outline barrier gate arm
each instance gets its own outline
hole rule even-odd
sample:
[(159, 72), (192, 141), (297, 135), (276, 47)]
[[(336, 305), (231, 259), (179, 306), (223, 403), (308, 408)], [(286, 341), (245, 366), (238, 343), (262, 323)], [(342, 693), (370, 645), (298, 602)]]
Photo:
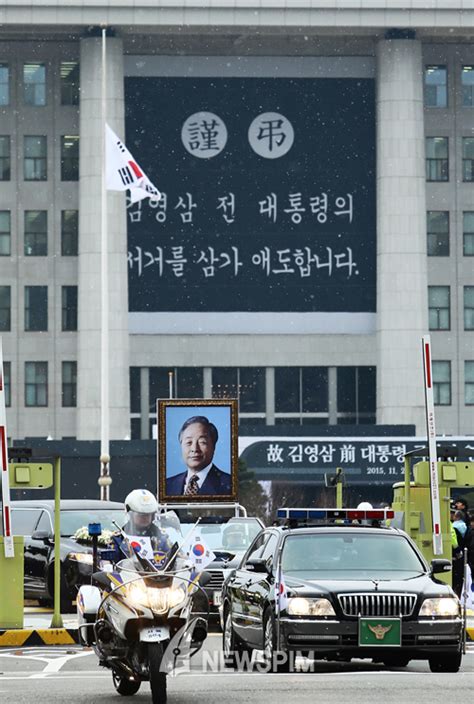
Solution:
[(0, 335), (0, 461), (2, 480), (2, 517), (4, 541), (4, 552), (6, 558), (14, 558), (14, 544), (12, 531), (10, 495), (9, 472), (7, 442), (6, 411), (3, 364), (3, 360), (2, 337)]

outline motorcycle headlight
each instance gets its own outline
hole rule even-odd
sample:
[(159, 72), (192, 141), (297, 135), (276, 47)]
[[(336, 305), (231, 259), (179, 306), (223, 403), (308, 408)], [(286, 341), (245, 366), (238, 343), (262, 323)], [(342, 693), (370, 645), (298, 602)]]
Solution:
[(168, 591), (169, 592), (168, 596), (169, 606), (171, 608), (177, 607), (186, 600), (186, 589), (183, 584), (179, 586), (170, 588)]
[(325, 598), (313, 598), (293, 597), (288, 599), (288, 605), (287, 610), (288, 614), (296, 616), (314, 616), (318, 617), (331, 616), (336, 616), (333, 606), (329, 600)]
[(456, 617), (460, 615), (460, 605), (458, 599), (453, 597), (443, 597), (441, 598), (428, 598), (424, 600), (420, 609), (419, 616), (426, 617)]
[(92, 566), (93, 562), (93, 555), (90, 553), (69, 553), (68, 558), (71, 560), (90, 565)]

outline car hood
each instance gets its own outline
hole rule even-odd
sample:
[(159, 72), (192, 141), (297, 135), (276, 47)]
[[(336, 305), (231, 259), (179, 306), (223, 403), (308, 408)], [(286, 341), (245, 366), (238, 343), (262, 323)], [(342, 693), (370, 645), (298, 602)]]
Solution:
[(439, 596), (449, 596), (453, 595), (452, 589), (446, 584), (435, 580), (426, 574), (415, 575), (408, 573), (406, 577), (394, 579), (369, 580), (349, 579), (338, 580), (334, 579), (303, 579), (290, 577), (285, 575), (285, 582), (289, 595), (294, 592), (302, 596), (316, 596), (331, 593), (343, 594), (348, 593), (397, 593), (401, 594), (414, 593), (432, 597)]

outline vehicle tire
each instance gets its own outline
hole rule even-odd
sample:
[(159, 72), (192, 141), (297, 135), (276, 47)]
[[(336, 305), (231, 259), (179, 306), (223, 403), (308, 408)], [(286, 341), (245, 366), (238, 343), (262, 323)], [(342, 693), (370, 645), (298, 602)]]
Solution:
[(387, 667), (398, 667), (402, 668), (407, 666), (410, 662), (410, 658), (406, 657), (398, 656), (391, 657), (387, 657), (382, 660), (383, 664)]
[(167, 696), (167, 688), (166, 673), (160, 671), (160, 668), (164, 651), (162, 642), (148, 643), (148, 653), (149, 675), (152, 698), (153, 704), (166, 704)]
[(462, 660), (462, 655), (461, 651), (456, 653), (438, 654), (429, 658), (429, 666), (432, 673), (455, 673), (459, 671)]
[[(61, 568), (60, 581), (60, 610), (62, 614), (71, 613), (76, 613), (76, 608), (73, 604), (73, 597), (67, 585), (64, 574)], [(51, 602), (54, 609), (54, 562), (51, 563), (48, 578), (48, 586), (51, 597)]]
[(239, 657), (245, 650), (242, 643), (234, 631), (232, 623), (232, 615), (229, 606), (224, 613), (223, 647), (224, 661), (225, 666), (231, 668), (236, 668), (239, 664)]
[(140, 681), (128, 679), (126, 676), (120, 674), (113, 670), (112, 673), (113, 682), (115, 689), (120, 695), (125, 696), (131, 696), (135, 694), (139, 690), (140, 686)]
[[(264, 613), (263, 624), (263, 636), (264, 656), (265, 662), (270, 672), (287, 673), (293, 671), (294, 667), (294, 657), (293, 652), (277, 651), (277, 644), (276, 621), (272, 608), (268, 606)], [(283, 654), (286, 656), (283, 661)]]

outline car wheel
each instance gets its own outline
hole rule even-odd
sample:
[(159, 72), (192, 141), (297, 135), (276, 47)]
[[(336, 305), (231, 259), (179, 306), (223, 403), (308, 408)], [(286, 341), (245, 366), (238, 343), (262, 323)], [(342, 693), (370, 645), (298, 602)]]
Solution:
[(462, 655), (461, 651), (456, 653), (438, 654), (429, 658), (429, 665), (431, 672), (438, 673), (442, 672), (447, 673), (455, 673), (459, 671), (462, 660)]
[(239, 665), (240, 657), (245, 650), (239, 638), (235, 633), (232, 622), (232, 614), (229, 606), (225, 609), (224, 616), (223, 643), (224, 663), (226, 667), (235, 668)]
[[(62, 569), (61, 568), (60, 581), (60, 609), (61, 613), (75, 613), (76, 610), (72, 603), (75, 596), (73, 596), (69, 589)], [(52, 603), (54, 608), (54, 563), (51, 563), (48, 580), (49, 591), (52, 597)]]
[(119, 674), (113, 670), (112, 672), (113, 682), (115, 689), (120, 695), (125, 696), (131, 696), (135, 694), (139, 690), (140, 686), (140, 681), (132, 680), (129, 679), (125, 676)]
[(271, 608), (268, 606), (264, 614), (263, 625), (263, 649), (265, 662), (270, 672), (292, 672), (294, 664), (294, 657), (293, 652), (277, 651), (277, 639), (276, 622), (275, 617)]

